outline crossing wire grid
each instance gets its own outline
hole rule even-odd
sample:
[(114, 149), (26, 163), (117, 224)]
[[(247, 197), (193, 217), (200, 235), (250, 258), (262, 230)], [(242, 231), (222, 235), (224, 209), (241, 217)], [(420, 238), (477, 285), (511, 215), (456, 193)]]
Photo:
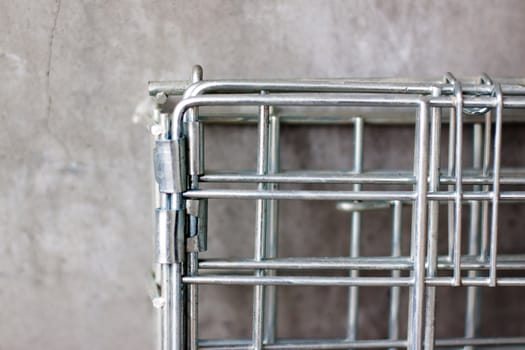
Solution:
[[(482, 292), (486, 289), (524, 286), (525, 254), (498, 254), (498, 216), (514, 205), (525, 202), (525, 169), (501, 167), (502, 128), (525, 120), (521, 110), (525, 108), (525, 79), (492, 79), (487, 75), (459, 81), (450, 73), (436, 80), (370, 79), (279, 80), (203, 80), (202, 67), (194, 66), (190, 80), (149, 82), (149, 93), (154, 103), (154, 111), (147, 123), (153, 137), (155, 212), (154, 306), (158, 312), (158, 348), (164, 350), (187, 349), (341, 349), (525, 348), (525, 336), (481, 336)], [(332, 202), (332, 210), (347, 213), (349, 220), (349, 248), (344, 256), (283, 257), (278, 252), (280, 204), (316, 201)], [(340, 308), (345, 314), (345, 335), (336, 339), (299, 338), (291, 339), (279, 337), (277, 289), (284, 286), (329, 288), (338, 287), (347, 292), (347, 303)], [(310, 169), (286, 170), (280, 159), (281, 125), (301, 125), (315, 132), (323, 124), (348, 127), (353, 147), (348, 157), (353, 160), (352, 169), (314, 170)], [(244, 339), (204, 339), (199, 336), (199, 287), (203, 285), (244, 285), (253, 289), (253, 305), (245, 305), (244, 311), (251, 314), (251, 337)], [(198, 258), (207, 248), (208, 224), (207, 213), (222, 200), (255, 203), (255, 213), (235, 219), (254, 222), (253, 256), (249, 258)], [(257, 128), (257, 169), (246, 171), (220, 169), (213, 171), (204, 166), (205, 125), (219, 123), (225, 127), (246, 124)], [(411, 167), (403, 170), (365, 170), (363, 164), (364, 126), (377, 124), (388, 129), (400, 124), (410, 126), (414, 139), (399, 138), (399, 145), (409, 144), (413, 155)], [(452, 338), (436, 337), (437, 291), (445, 288), (465, 290), (463, 337)], [(370, 339), (359, 337), (359, 311), (364, 290), (387, 288), (388, 312), (383, 316), (387, 323), (387, 335)], [(383, 220), (388, 217), (379, 244), (390, 247), (385, 255), (361, 255), (362, 216), (376, 214)], [(281, 232), (299, 240), (302, 232)], [(310, 322), (330, 323), (334, 320), (315, 319)]]

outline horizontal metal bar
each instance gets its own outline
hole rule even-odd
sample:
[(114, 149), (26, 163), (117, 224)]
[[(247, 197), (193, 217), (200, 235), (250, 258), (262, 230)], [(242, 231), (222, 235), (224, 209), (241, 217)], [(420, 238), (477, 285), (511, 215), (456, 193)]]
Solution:
[[(409, 191), (363, 191), (359, 192), (347, 191), (314, 191), (298, 190), (286, 191), (282, 190), (274, 191), (255, 190), (215, 189), (190, 190), (183, 193), (185, 198), (231, 199), (267, 199), (290, 200), (362, 200), (371, 201), (383, 200), (392, 201), (396, 200), (405, 201), (415, 200), (416, 193)], [(506, 192), (500, 192), (500, 201), (506, 201), (520, 202), (525, 201), (525, 191), (508, 191)], [(491, 192), (462, 192), (462, 198), (464, 201), (475, 200), (490, 200), (494, 197)], [(426, 194), (427, 200), (448, 201), (454, 200), (455, 196), (455, 192), (431, 192)]]
[(148, 82), (148, 91), (150, 96), (155, 96), (160, 93), (163, 93), (169, 96), (173, 96), (182, 95), (191, 84), (191, 81), (187, 80), (173, 80), (169, 81), (152, 81)]
[(346, 257), (326, 258), (322, 258), (281, 258), (267, 259), (260, 261), (250, 260), (226, 260), (206, 259), (199, 261), (199, 268), (204, 269), (245, 269), (249, 270), (256, 269), (303, 269), (307, 270), (316, 269), (352, 269), (375, 270), (411, 270), (412, 264), (409, 257), (394, 258), (390, 257)]
[[(254, 171), (232, 172), (209, 172), (198, 179), (203, 182), (236, 183), (312, 183), (335, 184), (352, 184), (356, 183), (367, 184), (402, 184), (411, 185), (415, 184), (415, 178), (412, 174), (412, 172), (399, 170), (400, 171), (380, 172), (366, 172), (358, 174), (350, 171), (287, 171), (269, 175), (257, 175)], [(506, 170), (502, 169), (500, 180), (500, 184), (509, 185), (516, 185), (525, 184), (525, 169), (510, 169)], [(486, 176), (473, 174), (475, 172), (470, 170), (464, 170), (463, 184), (493, 184), (493, 177), (490, 173)], [(455, 184), (455, 177), (446, 175), (449, 170), (443, 169), (440, 176), (440, 184)]]
[(191, 190), (184, 193), (185, 198), (232, 199), (277, 199), (316, 200), (413, 200), (415, 196), (414, 192), (404, 191), (364, 191), (360, 192), (346, 191), (282, 191), (284, 190), (274, 191), (244, 190), (214, 190), (210, 189), (206, 190)]
[[(260, 91), (279, 92), (315, 92), (368, 93), (372, 92), (379, 93), (431, 94), (432, 88), (440, 88), (442, 94), (454, 94), (454, 84), (444, 83), (442, 79), (430, 80), (425, 82), (401, 79), (358, 79), (321, 79), (319, 80), (225, 80), (202, 81), (191, 86), (194, 95), (204, 92), (256, 92)], [(188, 81), (151, 81), (148, 85), (149, 95), (154, 96), (159, 93), (163, 93), (167, 95), (181, 95), (190, 85)], [(504, 79), (501, 84), (504, 95), (521, 95), (525, 94), (524, 80), (517, 80), (506, 83)], [(471, 84), (465, 83), (462, 90), (466, 94), (491, 94), (493, 87), (485, 84)]]
[[(508, 191), (506, 192), (500, 192), (499, 197), (501, 201), (514, 202), (523, 202), (525, 199), (525, 191)], [(462, 192), (461, 195), (463, 201), (476, 200), (491, 200), (494, 196), (492, 192), (481, 192)], [(449, 201), (453, 199), (456, 193), (452, 192), (436, 192), (434, 193), (428, 193), (427, 198), (431, 200), (445, 201)]]
[[(304, 258), (279, 258), (267, 259), (260, 261), (250, 259), (236, 260), (202, 259), (199, 263), (199, 269), (226, 269), (253, 270), (258, 269), (289, 270), (344, 270), (348, 269), (371, 270), (382, 270), (386, 271), (397, 270), (412, 270), (412, 263), (409, 257), (399, 257), (334, 257), (312, 258), (308, 257)], [(525, 270), (525, 255), (499, 255), (497, 261), (497, 268), (501, 270)], [(461, 268), (464, 270), (483, 270), (490, 268), (490, 261), (487, 259), (481, 262), (478, 256), (464, 256), (461, 260)], [(448, 270), (453, 268), (453, 264), (449, 260), (448, 256), (440, 256), (438, 259), (438, 269)]]
[(396, 278), (388, 277), (359, 277), (355, 278), (347, 277), (313, 277), (309, 276), (305, 277), (299, 276), (250, 276), (228, 275), (201, 275), (197, 276), (189, 276), (183, 277), (183, 283), (192, 284), (209, 284), (232, 285), (289, 285), (312, 286), (404, 286), (409, 286), (413, 284), (413, 279), (409, 277), (400, 277)]
[[(279, 349), (286, 350), (299, 349), (303, 350), (326, 349), (346, 349), (350, 346), (355, 349), (372, 349), (392, 347), (406, 347), (406, 340), (354, 340), (354, 341), (340, 339), (342, 340), (314, 339), (307, 339), (299, 340), (292, 339), (279, 341), (273, 344), (264, 344), (262, 348), (275, 350)], [(205, 349), (209, 350), (213, 349), (222, 350), (228, 349), (235, 350), (239, 350), (243, 349), (250, 350), (254, 348), (246, 341), (236, 341), (228, 340), (224, 341), (208, 340), (201, 341), (199, 343), (199, 349)]]
[[(489, 277), (461, 277), (460, 280), (460, 285), (467, 286), (483, 286), (487, 287), (491, 286), (491, 281)], [(496, 285), (501, 286), (525, 286), (525, 277), (502, 277), (496, 279)], [(427, 278), (425, 282), (429, 285), (438, 286), (457, 286), (453, 277), (434, 277), (432, 278)]]
[[(329, 339), (280, 339), (274, 344), (263, 345), (263, 349), (281, 350), (302, 349), (346, 349), (350, 347), (363, 349), (370, 348), (386, 348), (391, 347), (398, 348), (407, 346), (406, 340), (393, 340), (385, 339), (363, 340)], [(436, 339), (435, 345), (438, 347), (456, 347), (469, 345), (474, 346), (508, 346), (525, 345), (525, 337), (490, 337), (488, 338), (452, 338)], [(221, 339), (217, 340), (199, 340), (199, 348), (208, 350), (215, 349), (219, 350), (232, 349), (238, 350), (251, 349), (251, 345), (250, 340), (240, 339), (238, 340)]]
[(258, 183), (262, 182), (271, 183), (324, 183), (328, 184), (347, 183), (393, 184), (403, 184), (410, 185), (415, 183), (415, 177), (410, 173), (405, 171), (393, 172), (387, 174), (369, 173), (356, 174), (349, 171), (336, 171), (332, 172), (320, 171), (294, 171), (284, 172), (268, 175), (258, 175), (252, 171), (225, 173), (227, 172), (208, 172), (201, 176), (199, 180), (203, 182), (220, 182), (243, 183)]
[[(303, 109), (296, 111), (291, 108), (282, 107), (275, 109), (280, 123), (288, 125), (353, 125), (358, 117), (365, 120), (366, 124), (387, 125), (413, 125), (415, 122), (415, 117), (412, 110), (399, 108), (394, 110), (360, 109), (356, 110), (340, 109), (332, 109), (328, 114), (319, 114), (320, 112), (316, 110)], [(206, 124), (255, 124), (257, 119), (255, 114), (242, 113), (236, 109), (220, 112), (209, 111), (205, 114), (199, 114), (199, 120)], [(516, 110), (508, 110), (505, 115), (505, 124), (510, 123), (517, 123), (525, 121), (524, 115)], [(472, 117), (467, 115), (464, 119), (465, 124), (479, 122), (479, 117)], [(446, 115), (442, 117), (442, 123), (449, 123), (449, 119)]]
[[(350, 347), (358, 349), (397, 347), (406, 347), (406, 340), (393, 340), (385, 339), (363, 340), (329, 339), (280, 339), (274, 344), (270, 344), (264, 345), (263, 349), (346, 349)], [(436, 346), (441, 347), (453, 347), (469, 345), (474, 346), (508, 346), (525, 345), (525, 337), (492, 337), (490, 338), (454, 338), (436, 339)], [(199, 340), (199, 349), (234, 349), (238, 350), (245, 349), (251, 349), (250, 341), (246, 339), (237, 339), (233, 340), (227, 339), (216, 340)]]
[[(234, 94), (206, 95), (207, 96), (190, 97), (183, 100), (177, 105), (174, 115), (180, 115), (185, 112), (187, 108), (198, 106), (255, 106), (262, 105), (285, 106), (331, 106), (396, 107), (417, 107), (425, 98), (420, 96), (400, 95), (370, 94), (344, 94), (340, 95), (313, 93), (311, 94), (273, 94), (275, 95), (247, 94), (240, 95)], [(464, 108), (481, 107), (487, 107), (491, 108), (496, 107), (498, 102), (495, 97), (481, 97), (473, 96), (469, 97), (465, 96), (463, 102)], [(428, 104), (432, 107), (454, 107), (455, 100), (450, 96), (439, 96), (437, 97), (426, 97)], [(505, 108), (525, 108), (525, 100), (524, 96), (511, 96), (505, 98), (503, 102)]]
[[(225, 285), (248, 285), (253, 286), (257, 285), (318, 286), (365, 286), (372, 287), (409, 286), (413, 285), (413, 278), (409, 277), (331, 277), (309, 276), (255, 276), (233, 275), (200, 275), (196, 276), (189, 276), (183, 277), (183, 283), (192, 284)], [(456, 280), (452, 277), (428, 277), (424, 280), (426, 285), (435, 286), (456, 286)], [(460, 285), (467, 286), (491, 286), (489, 277), (462, 277), (460, 280)], [(501, 277), (496, 279), (496, 286), (525, 286), (525, 277)]]
[(440, 339), (436, 339), (436, 346), (441, 347), (451, 347), (468, 345), (475, 346), (502, 346), (525, 345), (525, 337), (493, 337), (489, 338), (460, 338)]

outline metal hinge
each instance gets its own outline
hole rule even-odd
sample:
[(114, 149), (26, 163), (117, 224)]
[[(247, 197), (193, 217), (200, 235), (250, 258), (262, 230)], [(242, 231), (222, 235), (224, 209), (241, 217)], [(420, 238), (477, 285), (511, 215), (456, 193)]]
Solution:
[(159, 191), (163, 193), (182, 193), (186, 188), (186, 176), (183, 176), (186, 164), (185, 157), (185, 141), (182, 137), (181, 139), (169, 140), (157, 140), (155, 144), (154, 155), (154, 159), (155, 179), (159, 186)]

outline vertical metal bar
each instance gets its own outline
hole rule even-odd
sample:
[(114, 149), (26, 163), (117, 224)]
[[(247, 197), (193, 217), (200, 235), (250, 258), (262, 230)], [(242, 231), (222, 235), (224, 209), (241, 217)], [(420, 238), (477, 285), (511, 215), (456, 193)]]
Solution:
[[(188, 297), (189, 301), (188, 310), (188, 341), (189, 349), (194, 350), (198, 349), (198, 284), (190, 284), (188, 287)], [(190, 276), (194, 276), (198, 275), (198, 252), (192, 252), (189, 254), (188, 269), (188, 273)], [(197, 225), (193, 222), (190, 222), (190, 227)], [(190, 229), (190, 235), (193, 233), (194, 229)]]
[(172, 294), (170, 281), (172, 280), (172, 264), (161, 264), (160, 272), (161, 276), (161, 296), (164, 301), (164, 304), (161, 308), (161, 329), (160, 333), (161, 339), (161, 350), (169, 350), (172, 348), (171, 343), (171, 330), (172, 332), (171, 323), (171, 314)]
[[(413, 166), (413, 173), (417, 174), (418, 169), (418, 165), (417, 161), (419, 153), (419, 142), (418, 142), (420, 126), (421, 121), (419, 117), (419, 110), (418, 110), (415, 118), (414, 133), (414, 143)], [(416, 225), (417, 217), (415, 200), (410, 202), (411, 208), (411, 223), (410, 246), (410, 251), (411, 257), (416, 249), (416, 235), (417, 233), (415, 229)], [(407, 332), (413, 328), (413, 318), (409, 315), (407, 323)], [(409, 312), (413, 307), (413, 298), (409, 297)], [(414, 290), (414, 286), (410, 286), (409, 291), (409, 295), (412, 296)], [(417, 184), (413, 184), (413, 191), (416, 192), (417, 190)], [(407, 343), (411, 342), (408, 339)], [(413, 277), (413, 271), (412, 274)]]
[[(279, 171), (280, 163), (280, 121), (278, 117), (275, 113), (274, 108), (270, 107), (269, 112), (270, 116), (269, 137), (269, 149), (268, 174), (274, 174)], [(268, 200), (267, 235), (267, 246), (266, 257), (271, 258), (277, 257), (278, 251), (279, 215), (279, 200)], [(266, 308), (265, 315), (265, 333), (264, 340), (265, 344), (271, 344), (275, 342), (276, 336), (277, 308), (277, 287), (272, 285), (267, 287), (265, 296), (266, 300), (265, 304)], [(267, 185), (269, 190), (278, 190), (278, 184), (272, 183)], [(276, 276), (275, 270), (270, 270), (267, 275)]]
[[(465, 323), (465, 338), (475, 338), (478, 332), (480, 317), (480, 298), (481, 289), (478, 287), (467, 287)], [(472, 256), (479, 254), (481, 232), (480, 228), (481, 220), (481, 206), (479, 201), (470, 201), (470, 208), (469, 243), (468, 250), (468, 254)], [(477, 122), (473, 124), (473, 169), (482, 171), (483, 134), (482, 123)], [(478, 275), (477, 271), (468, 271), (468, 277), (474, 277)], [(464, 350), (473, 350), (474, 346), (465, 346)], [(474, 185), (474, 191), (479, 191), (481, 187)]]
[[(181, 244), (185, 239), (185, 226), (184, 205), (181, 193), (166, 194), (167, 203), (166, 208), (172, 210), (177, 210), (176, 219), (176, 228), (174, 234), (175, 247), (177, 256), (176, 261), (169, 265), (168, 282), (169, 287), (166, 293), (170, 300), (165, 304), (169, 311), (170, 327), (170, 350), (180, 350), (185, 348), (185, 338), (184, 305), (184, 292), (182, 286), (182, 265), (185, 255), (185, 249), (182, 249)], [(168, 120), (167, 136), (172, 139), (179, 136), (170, 134), (172, 120)], [(177, 164), (179, 170), (184, 168), (182, 164)], [(186, 177), (186, 174), (181, 173), (180, 177)], [(180, 150), (175, 151), (180, 152)]]
[(455, 109), (456, 115), (456, 140), (455, 155), (456, 159), (455, 176), (456, 185), (455, 194), (455, 215), (454, 248), (454, 285), (459, 286), (461, 277), (461, 254), (462, 232), (462, 153), (463, 127), (463, 123), (462, 119), (463, 115), (463, 102), (461, 92), (456, 96), (457, 102), (456, 100), (457, 105)]
[[(191, 284), (187, 286), (188, 294), (188, 346), (190, 350), (198, 350), (198, 284)], [(190, 156), (189, 164), (203, 164), (203, 156), (202, 152), (204, 148), (204, 140), (202, 135), (192, 135), (193, 137), (198, 136), (200, 144), (198, 150), (194, 150), (190, 142), (189, 156)], [(188, 275), (193, 276), (198, 274), (198, 252), (190, 252), (188, 255)], [(195, 236), (198, 234), (198, 218), (190, 215), (189, 230), (189, 236)], [(197, 65), (193, 67), (191, 79), (195, 83), (202, 80), (203, 76), (203, 68)], [(190, 181), (190, 187), (194, 190), (198, 189), (198, 174), (191, 174)], [(193, 107), (188, 111), (191, 121), (198, 121), (198, 107)]]
[[(172, 264), (161, 264), (160, 269), (160, 280), (161, 296), (164, 301), (164, 304), (161, 309), (161, 318), (160, 316), (161, 330), (160, 334), (161, 340), (161, 350), (171, 350), (171, 327), (172, 323), (171, 314), (172, 295), (170, 282), (172, 279)], [(159, 135), (159, 139), (169, 139), (169, 121), (166, 115), (161, 113), (159, 116), (159, 122), (162, 128), (163, 132)], [(169, 209), (169, 194), (165, 193), (159, 193), (158, 200), (158, 207), (162, 209)]]
[[(356, 340), (358, 331), (359, 287), (354, 286), (349, 287), (348, 298), (348, 313), (347, 336), (348, 340)], [(363, 148), (364, 120), (360, 117), (356, 117), (354, 124), (354, 160), (353, 171), (360, 174), (363, 170)], [(361, 211), (353, 211), (351, 215), (350, 249), (350, 257), (358, 257), (360, 254), (361, 218)], [(353, 191), (361, 191), (363, 185), (359, 184), (355, 184), (351, 187)], [(350, 277), (355, 278), (359, 276), (359, 270), (352, 270), (350, 273)]]
[(453, 84), (454, 88), (455, 105), (453, 109), (455, 114), (455, 145), (454, 149), (455, 155), (455, 169), (454, 174), (455, 180), (454, 203), (454, 213), (453, 262), (453, 282), (454, 286), (459, 286), (461, 281), (461, 262), (462, 220), (462, 198), (463, 194), (462, 185), (462, 178), (463, 122), (463, 95), (461, 82), (456, 79), (452, 74), (447, 73), (447, 80)]
[[(441, 108), (432, 108), (431, 123), (430, 157), (429, 166), (429, 191), (433, 192), (439, 190), (440, 149), (441, 143)], [(428, 244), (427, 277), (434, 277), (437, 275), (438, 235), (439, 211), (439, 203), (436, 201), (429, 201), (428, 232)], [(435, 344), (435, 309), (436, 291), (434, 286), (426, 286), (425, 319), (425, 333), (424, 348), (427, 350), (433, 349)], [(436, 87), (432, 91), (432, 96), (439, 96), (442, 90)]]
[[(400, 287), (395, 286), (390, 288), (390, 298), (389, 321), (389, 340), (399, 340), (399, 328), (400, 295)], [(391, 254), (393, 257), (397, 257), (401, 256), (402, 230), (402, 201), (393, 201), (393, 208), (392, 231), (392, 249)], [(397, 278), (401, 277), (401, 270), (394, 270), (391, 274), (393, 278)], [(397, 348), (389, 348), (393, 350)]]
[[(163, 350), (162, 345), (163, 336), (162, 334), (163, 330), (162, 325), (163, 327), (162, 320), (162, 308), (164, 307), (165, 301), (162, 297), (160, 288), (161, 282), (161, 264), (155, 264), (154, 279), (155, 279), (154, 284), (155, 291), (160, 299), (156, 300), (153, 300), (153, 304), (155, 309), (155, 349), (159, 350)], [(160, 301), (161, 304), (155, 305), (155, 303)]]
[(497, 271), (496, 267), (497, 253), (498, 218), (500, 187), (500, 176), (501, 154), (502, 123), (503, 113), (503, 95), (501, 90), (501, 86), (498, 82), (494, 87), (494, 91), (497, 99), (495, 122), (494, 150), (493, 173), (492, 209), (492, 214), (490, 238), (490, 259), (489, 282), (490, 286), (496, 286), (496, 277)]
[(414, 350), (418, 350), (422, 349), (423, 331), (424, 304), (425, 284), (425, 262), (427, 219), (427, 190), (428, 184), (427, 180), (428, 170), (428, 125), (429, 103), (424, 100), (420, 102), (418, 114), (419, 123), (416, 133), (417, 156), (415, 160), (416, 172), (415, 171), (416, 183), (416, 197), (414, 205), (415, 215), (415, 224), (412, 228), (414, 241), (413, 248), (411, 255), (413, 262), (413, 275), (414, 283), (411, 292), (409, 316), (408, 343), (408, 349)]
[[(448, 169), (447, 174), (450, 178), (454, 175), (455, 169), (455, 161), (454, 152), (456, 140), (456, 122), (454, 110), (455, 109), (451, 108), (449, 118), (449, 133), (448, 156)], [(453, 261), (454, 241), (454, 203), (450, 201), (447, 204), (448, 240), (448, 257), (451, 262)], [(447, 190), (450, 192), (454, 192), (454, 184), (448, 186)]]
[[(484, 130), (484, 142), (482, 174), (485, 178), (489, 173), (491, 154), (492, 122), (492, 111), (488, 111), (485, 115)], [(483, 201), (482, 204), (481, 232), (480, 253), (480, 258), (484, 260), (488, 255), (488, 247), (489, 225), (489, 201)], [(489, 185), (482, 185), (482, 191), (487, 192), (489, 191)]]
[[(491, 149), (492, 127), (492, 110), (488, 110), (485, 114), (484, 119), (484, 133), (482, 171), (482, 176), (486, 177), (489, 173), (491, 158)], [(489, 201), (482, 201), (481, 233), (480, 252), (480, 259), (485, 260), (488, 255), (489, 225)], [(484, 84), (490, 85), (494, 84), (491, 78), (486, 74), (484, 72), (481, 76), (480, 82)], [(489, 191), (489, 185), (482, 185), (482, 191), (487, 192)]]
[[(156, 339), (155, 344), (157, 350), (163, 350), (163, 329), (162, 304), (161, 307), (156, 308)], [(152, 201), (154, 205), (154, 208), (160, 208), (160, 200), (159, 185), (155, 180), (154, 167), (150, 167), (150, 177), (152, 185)], [(162, 264), (155, 263), (153, 267), (154, 271), (153, 270), (155, 288), (162, 285), (162, 274), (161, 270)], [(160, 138), (161, 135), (152, 133), (151, 140), (150, 154), (153, 155), (155, 146), (155, 141)], [(160, 109), (157, 105), (153, 112), (153, 121), (160, 124)], [(156, 215), (152, 212), (153, 216), (152, 224), (153, 223), (152, 231), (156, 231), (155, 219)], [(160, 294), (161, 300), (165, 300)], [(154, 163), (152, 159), (150, 163)]]
[[(257, 174), (262, 175), (267, 174), (268, 168), (268, 149), (269, 139), (268, 135), (269, 123), (269, 106), (260, 106), (258, 125), (258, 144), (257, 167)], [(253, 320), (253, 332), (252, 337), (254, 350), (262, 350), (264, 334), (264, 316), (265, 286), (261, 285), (256, 285), (254, 289)], [(259, 198), (256, 202), (256, 219), (255, 232), (254, 253), (256, 261), (260, 261), (265, 258), (267, 211), (267, 201)], [(258, 183), (257, 190), (265, 190), (267, 186), (265, 183)], [(265, 270), (256, 270), (256, 276), (265, 276)], [(263, 90), (262, 94), (266, 93)]]
[(177, 262), (170, 265), (172, 271), (171, 275), (171, 279), (169, 279), (169, 283), (170, 287), (168, 292), (171, 292), (171, 298), (172, 302), (170, 303), (168, 309), (171, 311), (172, 327), (170, 331), (172, 339), (171, 342), (171, 349), (176, 350), (180, 350), (185, 348), (184, 335), (183, 312), (182, 305), (184, 301), (182, 286), (182, 268), (181, 263)]
[[(480, 315), (480, 297), (481, 289), (478, 287), (467, 287), (467, 293), (465, 327), (465, 337), (470, 338), (475, 337), (478, 332)], [(470, 215), (469, 242), (468, 255), (479, 255), (481, 214), (480, 201), (470, 201)], [(482, 124), (476, 122), (473, 126), (473, 169), (481, 170), (482, 166), (483, 136)], [(469, 271), (467, 276), (474, 277), (477, 275), (477, 271)], [(478, 186), (474, 186), (475, 191), (482, 189)], [(464, 349), (474, 349), (470, 345)]]

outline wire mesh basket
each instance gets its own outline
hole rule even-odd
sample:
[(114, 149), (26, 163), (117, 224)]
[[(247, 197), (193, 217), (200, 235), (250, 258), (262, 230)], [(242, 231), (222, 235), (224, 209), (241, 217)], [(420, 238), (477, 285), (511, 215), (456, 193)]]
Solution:
[[(442, 80), (342, 79), (306, 80), (202, 80), (202, 68), (195, 66), (190, 81), (150, 82), (149, 91), (156, 104), (150, 128), (154, 135), (155, 213), (155, 263), (158, 294), (152, 301), (158, 312), (158, 349), (404, 349), (525, 347), (525, 337), (480, 337), (481, 291), (488, 288), (525, 285), (525, 276), (518, 275), (525, 267), (525, 254), (498, 254), (498, 216), (504, 203), (524, 203), (525, 170), (501, 167), (502, 130), (504, 126), (523, 119), (520, 110), (525, 108), (525, 85), (518, 79), (492, 79), (485, 74), (478, 78), (460, 81), (448, 72)], [(334, 202), (333, 209), (348, 213), (350, 220), (348, 255), (334, 257), (283, 257), (278, 254), (279, 204), (286, 200)], [(334, 339), (286, 339), (277, 336), (277, 291), (278, 286), (338, 286), (348, 291), (346, 311), (345, 337)], [(311, 170), (307, 166), (298, 170), (285, 170), (280, 158), (281, 126), (287, 124), (302, 125), (313, 128), (320, 124), (351, 125), (352, 169)], [(200, 339), (199, 334), (199, 285), (244, 285), (254, 288), (250, 339)], [(253, 258), (199, 258), (199, 253), (206, 251), (208, 230), (207, 213), (221, 199), (255, 201), (255, 217)], [(214, 171), (205, 168), (205, 124), (252, 124), (258, 129), (256, 169), (248, 171), (225, 169)], [(412, 165), (407, 169), (368, 171), (363, 168), (365, 125), (411, 125), (414, 140), (398, 140), (413, 145)], [(388, 288), (388, 336), (364, 340), (358, 336), (359, 296), (362, 287)], [(440, 338), (435, 335), (436, 291), (445, 287), (466, 287), (464, 337)], [(388, 239), (379, 243), (389, 247), (387, 255), (371, 256), (361, 254), (362, 214), (380, 211), (390, 213)], [(465, 138), (468, 129), (473, 149), (466, 153)], [(172, 111), (168, 114), (168, 97), (177, 101)], [(407, 311), (402, 306), (402, 293), (408, 294)], [(403, 237), (408, 237), (407, 249), (403, 249)]]

